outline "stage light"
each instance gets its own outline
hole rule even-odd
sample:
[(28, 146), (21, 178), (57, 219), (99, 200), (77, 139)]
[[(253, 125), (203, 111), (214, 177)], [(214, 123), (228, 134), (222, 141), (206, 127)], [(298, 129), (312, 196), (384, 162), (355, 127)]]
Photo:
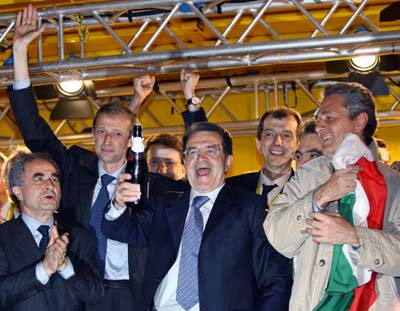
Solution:
[(368, 73), (374, 70), (377, 65), (378, 65), (379, 61), (379, 57), (375, 55), (360, 55), (362, 56), (357, 56), (350, 59), (349, 61), (349, 65), (355, 70), (360, 73)]
[(84, 82), (81, 80), (70, 80), (68, 81), (63, 81), (56, 84), (56, 87), (59, 92), (65, 96), (77, 96), (81, 94), (84, 90)]

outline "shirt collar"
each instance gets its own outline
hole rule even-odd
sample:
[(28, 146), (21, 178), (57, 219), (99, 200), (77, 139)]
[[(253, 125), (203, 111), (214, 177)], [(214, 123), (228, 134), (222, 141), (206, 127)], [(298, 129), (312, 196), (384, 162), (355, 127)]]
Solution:
[(260, 174), (260, 178), (261, 184), (270, 185), (276, 184), (279, 187), (283, 187), (287, 182), (291, 176), (292, 173), (291, 168), (286, 174), (272, 181), (264, 174), (262, 170), (261, 170)]
[(111, 176), (115, 177), (115, 178), (112, 183), (116, 183), (119, 175), (125, 170), (126, 164), (126, 160), (123, 165), (115, 171), (111, 173), (109, 173), (102, 167), (100, 163), (98, 163), (99, 179), (101, 184), (101, 176), (105, 174), (111, 175)]
[(210, 200), (208, 201), (213, 205), (220, 191), (225, 184), (222, 184), (222, 185), (218, 187), (212, 191), (207, 193), (202, 193), (198, 192), (192, 188), (190, 194), (190, 202), (192, 202), (193, 198), (197, 196), (208, 196)]
[(50, 228), (51, 229), (54, 222), (54, 218), (52, 216), (47, 223), (43, 223), (32, 217), (24, 213), (22, 213), (21, 216), (22, 219), (29, 229), (32, 234), (34, 236), (38, 234), (38, 233), (37, 229), (42, 225), (48, 225)]

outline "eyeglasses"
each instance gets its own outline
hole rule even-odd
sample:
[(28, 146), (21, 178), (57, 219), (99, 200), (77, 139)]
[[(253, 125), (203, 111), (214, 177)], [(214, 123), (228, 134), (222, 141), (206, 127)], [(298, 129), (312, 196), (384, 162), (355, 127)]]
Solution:
[(265, 129), (262, 133), (262, 138), (264, 138), (269, 140), (276, 139), (277, 136), (280, 136), (283, 141), (292, 142), (295, 136), (292, 132), (288, 131), (283, 131), (279, 133), (271, 129)]
[(169, 169), (173, 168), (176, 164), (177, 166), (177, 162), (171, 159), (167, 158), (163, 158), (153, 157), (155, 158), (150, 158), (148, 164), (151, 169), (156, 169), (160, 167), (162, 165), (164, 165)]
[(218, 156), (221, 149), (221, 145), (207, 145), (209, 146), (201, 147), (202, 148), (196, 147), (189, 147), (184, 151), (184, 155), (186, 160), (190, 160), (197, 159), (199, 156), (201, 151), (205, 151), (206, 156), (214, 158)]
[(323, 155), (322, 151), (316, 149), (312, 149), (304, 152), (296, 151), (295, 155), (295, 159), (297, 160), (301, 160), (303, 157), (307, 157), (309, 159), (313, 159), (319, 157)]

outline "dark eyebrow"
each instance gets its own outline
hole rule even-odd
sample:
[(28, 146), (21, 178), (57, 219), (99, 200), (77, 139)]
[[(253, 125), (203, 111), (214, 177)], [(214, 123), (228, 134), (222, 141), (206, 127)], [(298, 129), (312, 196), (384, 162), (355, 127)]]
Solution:
[(44, 176), (44, 174), (40, 172), (33, 174), (32, 178), (35, 179), (35, 178)]

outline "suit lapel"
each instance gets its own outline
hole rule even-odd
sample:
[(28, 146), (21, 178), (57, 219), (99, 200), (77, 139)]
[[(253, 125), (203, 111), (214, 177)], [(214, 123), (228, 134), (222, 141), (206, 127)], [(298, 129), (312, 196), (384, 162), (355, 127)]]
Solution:
[(33, 262), (40, 260), (41, 256), (39, 249), (29, 229), (23, 221), (21, 217), (15, 220), (15, 226), (12, 227), (12, 235), (9, 239), (14, 242), (15, 248), (21, 253), (18, 256), (19, 260), (23, 261), (27, 263), (27, 265)]
[(164, 206), (166, 206), (165, 211), (169, 229), (170, 233), (171, 233), (174, 244), (175, 252), (178, 251), (181, 240), (186, 219), (189, 206), (190, 194), (190, 189), (180, 195), (175, 199), (169, 202)]
[(89, 222), (93, 196), (95, 186), (99, 176), (98, 173), (98, 160), (97, 156), (93, 156), (88, 159), (88, 164), (80, 166), (86, 168), (86, 172), (81, 174), (81, 178), (79, 179), (80, 203), (81, 208), (79, 209), (81, 214), (79, 219), (81, 219), (83, 224), (88, 224)]
[(234, 205), (230, 197), (230, 186), (225, 185), (221, 190), (217, 197), (212, 209), (204, 231), (202, 240), (204, 241), (210, 234), (218, 224), (225, 216)]

